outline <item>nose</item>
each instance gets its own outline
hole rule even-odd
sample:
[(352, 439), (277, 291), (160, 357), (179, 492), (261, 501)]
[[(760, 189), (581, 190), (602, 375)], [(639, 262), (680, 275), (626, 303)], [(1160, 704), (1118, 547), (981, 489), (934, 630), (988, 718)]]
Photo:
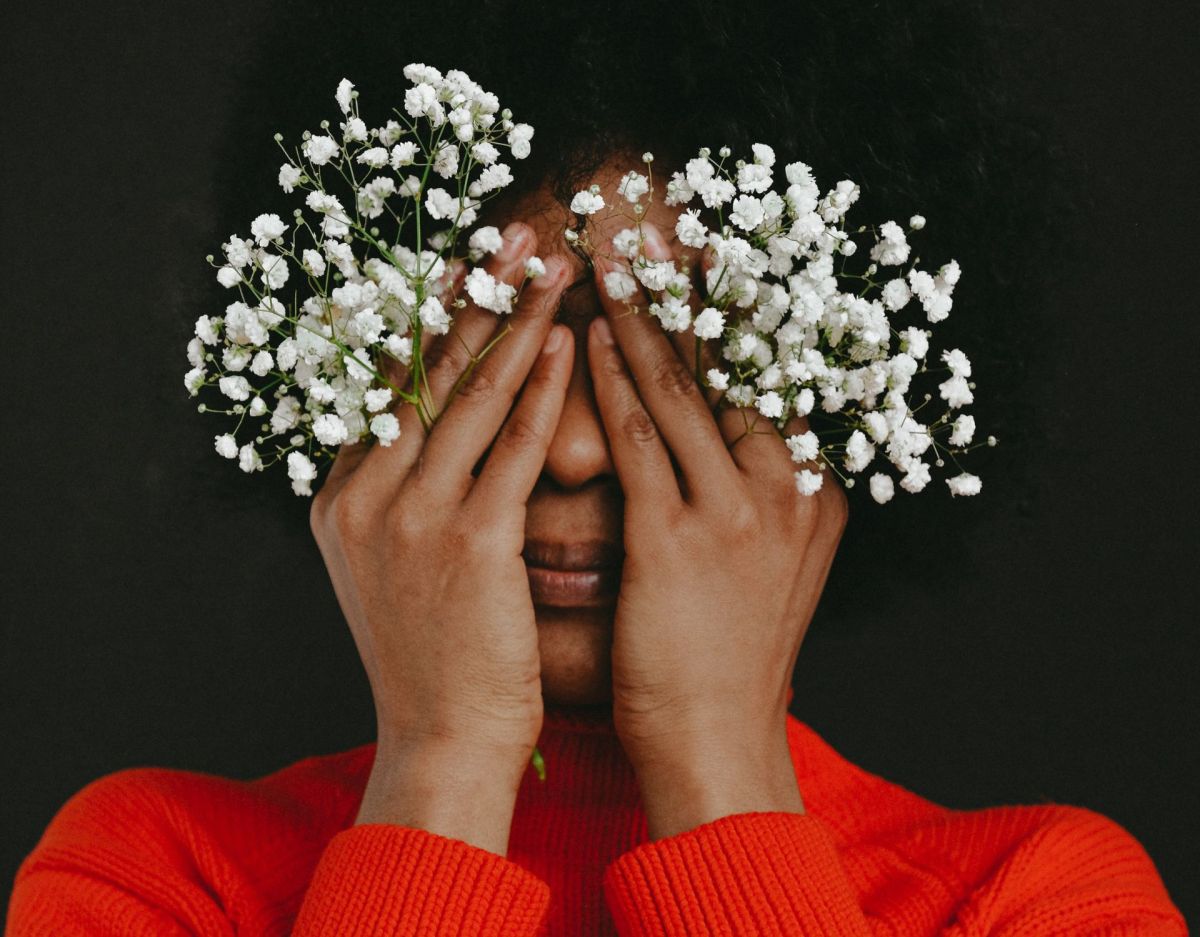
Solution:
[(595, 479), (606, 477), (615, 482), (616, 476), (602, 422), (596, 403), (587, 358), (587, 320), (570, 322), (575, 340), (575, 357), (572, 374), (557, 429), (548, 450), (543, 472), (561, 488), (573, 489), (582, 487)]

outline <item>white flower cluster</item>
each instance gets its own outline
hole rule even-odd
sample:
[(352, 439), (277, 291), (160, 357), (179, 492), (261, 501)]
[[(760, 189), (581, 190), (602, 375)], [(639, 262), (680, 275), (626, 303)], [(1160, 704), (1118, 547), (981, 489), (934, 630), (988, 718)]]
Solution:
[[(892, 220), (871, 231), (870, 263), (858, 274), (846, 270), (859, 245), (844, 224), (847, 211), (860, 196), (859, 186), (846, 179), (822, 195), (808, 165), (797, 161), (782, 167), (787, 186), (774, 189), (776, 155), (770, 146), (755, 143), (752, 160), (729, 164), (730, 151), (702, 149), (666, 185), (665, 205), (684, 206), (674, 231), (683, 246), (713, 251), (702, 298), (693, 297), (689, 270), (645, 257), (642, 229), (648, 195), (653, 199), (652, 153), (643, 155), (647, 173), (631, 171), (620, 180), (615, 199), (633, 223), (613, 238), (613, 250), (624, 266), (604, 276), (609, 297), (629, 301), (643, 286), (652, 298), (648, 308), (667, 331), (691, 333), (718, 345), (720, 364), (704, 373), (703, 383), (722, 392), (725, 405), (754, 408), (782, 431), (791, 417), (819, 413), (831, 425), (820, 437), (812, 430), (785, 438), (795, 463), (818, 463), (818, 472), (804, 467), (794, 473), (796, 487), (807, 496), (821, 489), (826, 466), (852, 488), (855, 475), (884, 460), (900, 474), (899, 486), (910, 494), (922, 491), (930, 481), (930, 461), (939, 468), (969, 449), (976, 430), (973, 415), (955, 412), (974, 401), (970, 362), (961, 349), (942, 351), (939, 365), (930, 363), (930, 331), (921, 323), (897, 327), (903, 310), (920, 308), (928, 325), (947, 319), (961, 268), (953, 259), (933, 273), (909, 265), (908, 232), (923, 229), (926, 219), (914, 214), (906, 229)], [(922, 423), (917, 413), (933, 399), (931, 393), (914, 409), (907, 402), (914, 376), (928, 371), (946, 375), (937, 388), (946, 411)], [(582, 217), (606, 208), (599, 185), (575, 193), (570, 210)], [(974, 495), (982, 489), (979, 477), (961, 470), (945, 480), (952, 496)], [(880, 505), (894, 497), (895, 483), (891, 473), (875, 470), (869, 480), (870, 493)], [(592, 246), (573, 229), (567, 239), (587, 250)]]
[[(198, 408), (237, 417), (234, 429), (215, 438), (216, 451), (250, 473), (284, 460), (296, 495), (310, 495), (320, 460), (332, 457), (337, 445), (373, 438), (386, 447), (401, 432), (392, 408), (400, 401), (413, 404), (426, 422), (431, 419), (422, 387), (421, 333), (443, 334), (450, 326), (453, 304), (445, 303), (447, 272), (461, 237), (474, 226), (482, 203), (513, 181), (504, 154), (519, 160), (529, 156), (533, 127), (513, 122), (511, 113), (463, 72), (410, 63), (402, 72), (410, 83), (401, 108), (381, 126), (369, 127), (360, 116), (354, 84), (343, 78), (334, 95), (342, 115), (335, 134), (324, 120), (321, 134), (307, 133), (279, 170), (278, 183), (284, 193), (303, 192), (306, 211), (297, 208), (290, 222), (275, 214), (261, 214), (250, 223), (250, 237), (230, 236), (220, 261), (209, 258), (221, 286), (239, 293), (220, 316), (200, 316), (186, 351), (191, 367), (183, 381), (191, 396), (210, 386), (222, 404)], [(500, 314), (510, 313), (517, 291), (476, 266), (466, 277), (466, 289), (474, 303)], [(464, 262), (475, 263), (502, 247), (495, 227), (480, 227), (470, 234)], [(412, 370), (412, 388), (394, 386), (382, 365), (389, 358)], [(533, 257), (525, 269), (527, 278), (545, 272), (540, 260)], [(289, 301), (281, 292), (292, 284)]]

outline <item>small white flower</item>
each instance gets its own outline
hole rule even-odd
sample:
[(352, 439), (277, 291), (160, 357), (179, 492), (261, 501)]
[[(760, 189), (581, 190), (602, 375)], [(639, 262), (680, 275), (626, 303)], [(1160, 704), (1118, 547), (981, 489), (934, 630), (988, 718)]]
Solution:
[(706, 377), (710, 386), (714, 389), (724, 391), (729, 387), (729, 374), (716, 368), (711, 368), (706, 373)]
[(909, 257), (910, 249), (906, 239), (906, 232), (895, 221), (886, 221), (880, 228), (879, 232), (882, 237), (870, 251), (870, 258), (882, 265), (896, 265), (903, 264)]
[(388, 447), (401, 434), (398, 420), (391, 412), (374, 416), (369, 424), (371, 433), (375, 435), (381, 446)]
[(239, 375), (222, 377), (218, 381), (219, 390), (228, 398), (235, 401), (242, 401), (248, 399), (250, 395), (250, 386), (246, 378)]
[(404, 141), (393, 146), (390, 153), (389, 164), (393, 169), (398, 170), (413, 163), (417, 152), (417, 145), (412, 141)]
[(621, 256), (631, 259), (637, 255), (641, 244), (641, 236), (636, 228), (626, 228), (616, 234), (612, 239), (613, 250)]
[(260, 377), (266, 376), (274, 366), (274, 362), (270, 353), (265, 350), (261, 350), (255, 354), (250, 366), (251, 372)]
[(534, 256), (528, 259), (525, 265), (525, 277), (532, 279), (544, 275), (546, 271), (545, 265), (541, 258)]
[(765, 417), (772, 419), (777, 419), (782, 415), (784, 402), (778, 393), (772, 390), (760, 395), (756, 399), (755, 404), (760, 413)]
[(345, 141), (354, 142), (364, 142), (368, 137), (368, 130), (363, 120), (357, 117), (351, 117), (339, 125), (343, 132), (343, 137)]
[(928, 332), (916, 327), (910, 327), (900, 331), (901, 341), (901, 349), (914, 359), (923, 359), (928, 351)]
[(676, 233), (681, 243), (686, 246), (698, 249), (703, 248), (707, 243), (708, 229), (699, 219), (699, 210), (689, 209), (681, 213), (676, 223)]
[(369, 413), (375, 413), (384, 409), (390, 402), (392, 397), (392, 393), (391, 389), (386, 387), (368, 390), (364, 395), (364, 405)]
[(979, 493), (982, 485), (981, 480), (978, 476), (965, 472), (957, 476), (945, 479), (952, 496), (970, 496)]
[(725, 318), (722, 312), (716, 308), (706, 307), (696, 317), (693, 324), (693, 329), (697, 337), (707, 340), (722, 338), (725, 322)]
[(974, 400), (972, 392), (965, 377), (959, 375), (955, 375), (938, 385), (941, 398), (946, 400), (951, 409), (956, 409), (969, 404)]
[(387, 149), (383, 147), (377, 146), (366, 149), (355, 158), (357, 162), (368, 166), (372, 168), (381, 168), (389, 164), (389, 153)]
[(875, 453), (875, 448), (867, 439), (865, 434), (856, 429), (851, 434), (846, 444), (844, 464), (849, 472), (854, 473), (862, 471), (873, 460)]
[(894, 483), (891, 477), (883, 473), (876, 473), (870, 477), (870, 493), (873, 499), (879, 504), (883, 504), (891, 500), (894, 494)]
[(649, 181), (645, 175), (631, 171), (624, 176), (618, 185), (617, 192), (625, 197), (628, 202), (635, 205), (649, 190)]
[(924, 216), (917, 214), (914, 215), (909, 218), (909, 227), (913, 230), (920, 230), (924, 228), (926, 224), (926, 220)]
[(637, 292), (637, 283), (632, 276), (622, 270), (612, 270), (604, 275), (604, 283), (605, 289), (610, 298), (621, 301), (631, 298)]
[(313, 165), (319, 166), (327, 163), (340, 152), (340, 146), (333, 138), (325, 135), (313, 135), (305, 142), (302, 148), (303, 153)]
[(335, 98), (343, 114), (349, 114), (351, 108), (352, 92), (355, 85), (344, 77), (338, 84), (335, 94)]
[(503, 239), (497, 227), (493, 226), (485, 226), (476, 229), (469, 238), (469, 247), (483, 254), (494, 254), (503, 247)]
[(534, 129), (531, 125), (524, 123), (519, 123), (514, 125), (507, 137), (513, 158), (522, 160), (530, 155), (530, 141), (534, 133)]
[(585, 189), (575, 194), (570, 204), (570, 209), (573, 213), (581, 215), (591, 215), (603, 208), (605, 203), (601, 196)]
[(871, 437), (875, 443), (882, 443), (886, 441), (891, 431), (886, 418), (883, 414), (877, 411), (870, 411), (863, 414), (863, 420)]
[(941, 355), (941, 360), (947, 364), (954, 376), (968, 377), (972, 374), (971, 364), (965, 353), (956, 348), (951, 350), (943, 351)]
[(881, 299), (888, 311), (895, 311), (901, 309), (910, 301), (912, 294), (910, 288), (903, 278), (896, 278), (889, 281), (884, 287), (881, 294)]
[(251, 224), (251, 232), (259, 246), (266, 246), (277, 238), (281, 237), (287, 228), (278, 215), (272, 213), (258, 215)]
[(283, 192), (290, 194), (298, 183), (302, 175), (302, 170), (290, 164), (281, 165), (278, 176), (278, 182)]
[(231, 288), (239, 284), (242, 280), (241, 274), (231, 266), (225, 265), (218, 269), (217, 276), (218, 283), (225, 288)]
[(805, 387), (800, 390), (795, 399), (794, 404), (795, 411), (798, 416), (806, 416), (811, 413), (815, 404), (815, 396), (814, 391), (810, 388)]
[(802, 434), (790, 435), (785, 442), (791, 454), (792, 460), (799, 463), (816, 460), (819, 450), (819, 439), (813, 431), (809, 430)]
[(294, 451), (287, 455), (287, 468), (289, 477), (292, 481), (292, 489), (296, 495), (311, 496), (311, 481), (317, 477), (317, 468), (306, 455), (300, 452)]
[(261, 457), (252, 444), (248, 443), (241, 447), (238, 453), (239, 459), (239, 467), (243, 472), (250, 473), (261, 470), (262, 466)]
[(238, 457), (238, 447), (234, 436), (228, 433), (214, 437), (214, 443), (216, 451), (223, 457), (228, 459), (232, 459)]
[(341, 418), (335, 414), (325, 413), (318, 416), (313, 420), (312, 427), (313, 433), (321, 444), (328, 446), (339, 445), (347, 439), (347, 427)]
[(924, 489), (930, 480), (930, 466), (919, 459), (913, 458), (904, 477), (901, 479), (900, 486), (907, 491), (915, 494)]
[(432, 334), (444, 334), (449, 331), (450, 319), (439, 299), (433, 296), (428, 296), (417, 311), (423, 327)]
[(184, 375), (184, 385), (190, 396), (195, 396), (203, 385), (206, 375), (205, 368), (197, 366), (191, 369)]
[(814, 472), (808, 469), (803, 469), (794, 473), (794, 477), (797, 490), (804, 496), (811, 496), (821, 489), (823, 484), (824, 476), (822, 472)]
[(976, 425), (974, 417), (968, 414), (960, 414), (952, 424), (953, 429), (948, 441), (951, 446), (958, 446), (969, 444), (974, 436)]
[(763, 221), (764, 213), (761, 201), (753, 196), (741, 195), (736, 198), (733, 203), (733, 210), (730, 215), (730, 220), (739, 227), (747, 231), (751, 231)]
[(326, 262), (323, 256), (319, 251), (312, 249), (305, 249), (302, 253), (302, 260), (305, 267), (313, 276), (319, 278), (325, 275), (326, 269)]

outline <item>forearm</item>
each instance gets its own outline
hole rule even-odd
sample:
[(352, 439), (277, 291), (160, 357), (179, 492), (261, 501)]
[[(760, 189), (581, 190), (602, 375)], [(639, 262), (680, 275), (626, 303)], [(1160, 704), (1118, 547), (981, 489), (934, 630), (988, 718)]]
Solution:
[(750, 812), (787, 812), (803, 814), (805, 809), (785, 739), (782, 744), (765, 746), (711, 744), (700, 749), (684, 750), (640, 762), (636, 767), (651, 840), (666, 838), (721, 817)]
[(462, 841), (502, 856), (506, 856), (517, 791), (524, 765), (519, 769), (506, 759), (500, 760), (448, 750), (410, 749), (401, 751), (378, 753), (365, 792), (355, 825), (382, 823), (415, 828)]

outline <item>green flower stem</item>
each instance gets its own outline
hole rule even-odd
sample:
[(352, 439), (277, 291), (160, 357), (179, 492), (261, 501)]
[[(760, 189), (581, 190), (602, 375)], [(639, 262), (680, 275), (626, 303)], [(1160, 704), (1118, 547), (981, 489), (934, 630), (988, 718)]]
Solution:
[(531, 759), (531, 762), (538, 776), (540, 782), (544, 782), (546, 778), (545, 766), (543, 757), (539, 749), (535, 745)]

